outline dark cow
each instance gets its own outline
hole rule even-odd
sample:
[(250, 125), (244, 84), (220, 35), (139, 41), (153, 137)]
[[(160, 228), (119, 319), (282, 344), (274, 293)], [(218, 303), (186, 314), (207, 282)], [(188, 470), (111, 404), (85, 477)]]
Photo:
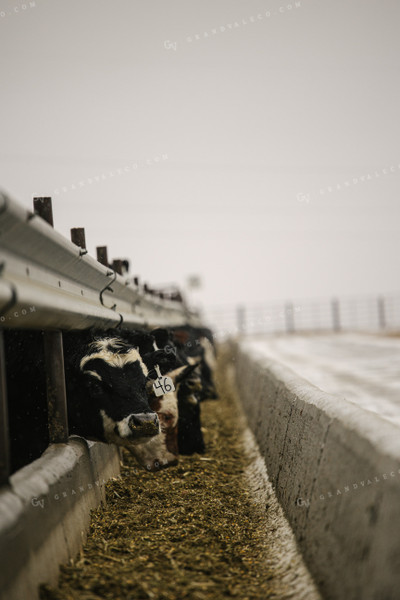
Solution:
[[(180, 383), (177, 390), (179, 419), (178, 432), (178, 443), (179, 453), (185, 455), (190, 455), (194, 453), (204, 453), (205, 447), (201, 426), (200, 403), (199, 396), (202, 390), (201, 379), (193, 373)], [(193, 369), (197, 367), (196, 364), (192, 366)]]
[(187, 360), (193, 364), (196, 360), (201, 362), (198, 371), (202, 380), (202, 390), (199, 396), (201, 401), (209, 399), (217, 399), (218, 397), (213, 377), (213, 372), (216, 362), (215, 348), (211, 331), (207, 328), (202, 328), (189, 326), (172, 327), (172, 334), (173, 340), (180, 354), (186, 356)]

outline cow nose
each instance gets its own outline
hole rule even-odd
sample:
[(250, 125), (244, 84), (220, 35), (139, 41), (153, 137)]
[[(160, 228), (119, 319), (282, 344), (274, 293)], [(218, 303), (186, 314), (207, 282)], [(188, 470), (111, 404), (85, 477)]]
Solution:
[(150, 437), (158, 434), (160, 430), (159, 420), (156, 413), (139, 413), (132, 415), (129, 421), (129, 426), (132, 432), (138, 436), (146, 436)]

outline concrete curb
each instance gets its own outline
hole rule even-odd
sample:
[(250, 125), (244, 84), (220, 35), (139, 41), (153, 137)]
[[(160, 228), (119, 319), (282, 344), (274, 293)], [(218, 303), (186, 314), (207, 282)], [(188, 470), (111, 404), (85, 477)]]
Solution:
[(323, 392), (285, 367), (260, 355), (246, 341), (236, 343), (233, 349), (237, 365), (237, 383), (249, 424), (255, 435), (279, 500), (293, 529), (306, 562), (324, 597), (337, 600), (388, 600), (400, 598), (400, 437), (398, 427), (343, 399)]
[(56, 583), (60, 564), (75, 556), (85, 538), (90, 519), (90, 510), (98, 506), (105, 497), (104, 484), (110, 477), (118, 475), (120, 468), (117, 448), (105, 444), (90, 442), (75, 436), (66, 444), (56, 444), (49, 447), (39, 459), (16, 472), (10, 479), (10, 485), (0, 489), (0, 600), (38, 600), (38, 585), (45, 582)]

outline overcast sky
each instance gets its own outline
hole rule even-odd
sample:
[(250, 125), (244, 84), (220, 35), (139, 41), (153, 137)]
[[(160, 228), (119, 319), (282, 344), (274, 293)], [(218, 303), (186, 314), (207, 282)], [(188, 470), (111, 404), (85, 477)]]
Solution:
[(204, 289), (195, 296), (204, 305), (253, 304), (271, 300), (399, 291), (400, 255), (400, 86), (400, 2), (396, 0), (45, 0), (0, 1), (0, 187), (23, 205), (31, 208), (33, 195), (52, 195), (56, 229), (69, 237), (70, 227), (85, 226), (89, 252), (95, 256), (95, 246), (108, 244), (110, 258), (130, 257), (133, 273), (152, 283), (183, 282), (190, 273), (201, 275)]

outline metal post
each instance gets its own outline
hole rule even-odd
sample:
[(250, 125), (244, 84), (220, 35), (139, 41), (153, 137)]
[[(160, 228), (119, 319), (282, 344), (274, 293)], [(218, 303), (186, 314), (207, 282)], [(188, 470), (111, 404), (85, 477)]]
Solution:
[(293, 304), (289, 302), (285, 304), (285, 317), (286, 331), (289, 333), (294, 333), (295, 329), (294, 318), (294, 311)]
[(39, 216), (43, 219), (53, 227), (54, 225), (52, 207), (52, 202), (51, 197), (35, 197), (33, 200), (34, 209), (34, 213)]
[(0, 486), (7, 484), (10, 472), (10, 456), (9, 433), (8, 411), (6, 382), (5, 359), (4, 347), (3, 330), (0, 330)]
[(113, 259), (112, 267), (115, 272), (121, 275), (123, 274), (123, 261), (120, 259), (115, 259), (114, 261)]
[[(64, 443), (68, 441), (68, 423), (66, 393), (62, 337), (62, 331), (44, 331), (44, 346), (47, 392), (49, 439), (49, 443)], [(34, 212), (40, 216), (53, 226), (53, 219), (51, 198), (34, 198)]]
[(381, 329), (385, 329), (386, 327), (386, 318), (385, 301), (383, 297), (378, 297), (378, 317), (379, 325)]
[(44, 334), (44, 350), (46, 369), (47, 399), (48, 407), (49, 431), (49, 439), (50, 443), (66, 443), (68, 440), (68, 423), (63, 353), (62, 333), (58, 331), (46, 331)]
[(85, 228), (73, 228), (70, 230), (71, 236), (71, 241), (76, 245), (80, 247), (81, 249), (86, 250)]
[(108, 262), (108, 255), (107, 246), (98, 246), (100, 247), (96, 247), (97, 259), (97, 261), (104, 265), (104, 266), (108, 267), (109, 263)]
[(246, 324), (245, 307), (243, 306), (238, 306), (237, 309), (237, 325), (238, 333), (241, 334), (245, 334)]
[(340, 307), (338, 299), (333, 298), (331, 302), (331, 310), (332, 314), (333, 330), (336, 331), (340, 331), (341, 327), (340, 318)]

